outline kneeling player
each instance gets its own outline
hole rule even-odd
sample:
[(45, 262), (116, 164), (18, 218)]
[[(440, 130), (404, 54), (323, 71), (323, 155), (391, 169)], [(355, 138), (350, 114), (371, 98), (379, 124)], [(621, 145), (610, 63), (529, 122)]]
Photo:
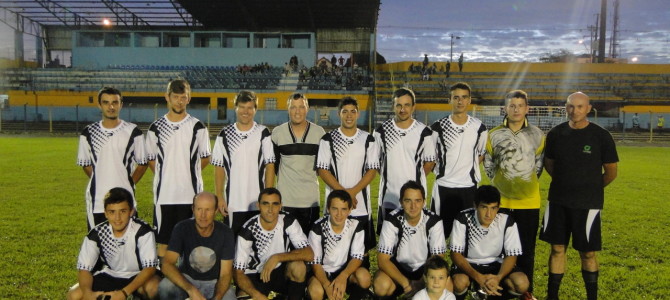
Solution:
[(373, 282), (375, 295), (379, 297), (395, 297), (401, 294), (408, 295), (423, 288), (422, 276), (424, 272), (424, 265), (427, 259), (433, 255), (443, 256), (446, 252), (446, 245), (442, 222), (436, 214), (425, 209), (425, 191), (422, 185), (415, 181), (409, 181), (402, 186), (399, 194), (401, 207), (391, 212), (383, 223), (378, 246), (378, 260), (379, 270), (376, 274)]
[(308, 290), (311, 299), (323, 299), (325, 295), (329, 299), (339, 300), (344, 298), (345, 291), (350, 293), (349, 299), (354, 300), (364, 298), (370, 285), (371, 278), (368, 269), (362, 266), (365, 255), (365, 224), (354, 218), (349, 218), (353, 203), (351, 196), (346, 190), (335, 190), (328, 195), (326, 205), (328, 214), (317, 221), (313, 226), (309, 236), (309, 241), (314, 253), (314, 260), (312, 264), (314, 275), (309, 281)]
[[(110, 299), (125, 299), (131, 294), (135, 293), (146, 299), (153, 299), (157, 294), (159, 279), (154, 275), (158, 264), (154, 234), (150, 226), (134, 217), (133, 196), (127, 189), (117, 187), (110, 190), (104, 198), (104, 213), (107, 220), (94, 227), (84, 239), (78, 259), (77, 266), (79, 270), (78, 283), (71, 288), (67, 295), (67, 299), (95, 299), (99, 297)], [(96, 270), (98, 264), (102, 265), (102, 269)]]
[(266, 299), (270, 292), (277, 292), (287, 295), (289, 299), (302, 299), (305, 293), (306, 262), (313, 260), (313, 252), (297, 220), (290, 215), (281, 212), (282, 201), (280, 192), (274, 188), (266, 188), (260, 192), (258, 202), (259, 214), (248, 220), (243, 226), (238, 235), (234, 267), (234, 278), (240, 295), (240, 290), (255, 299)]
[(426, 287), (414, 295), (413, 300), (456, 300), (456, 299), (453, 293), (447, 289), (450, 281), (448, 273), (448, 264), (443, 257), (433, 256), (428, 259), (425, 265), (424, 280)]
[(516, 224), (507, 213), (499, 212), (500, 194), (496, 188), (490, 185), (479, 186), (476, 193), (475, 207), (462, 211), (454, 221), (450, 242), (451, 257), (454, 264), (452, 275), (455, 293), (458, 299), (464, 299), (471, 280), (476, 281), (482, 292), (488, 295), (500, 296), (504, 293), (501, 286), (501, 281), (506, 286), (510, 295), (517, 297), (525, 293), (530, 285), (526, 276), (515, 264), (517, 257), (523, 253)]

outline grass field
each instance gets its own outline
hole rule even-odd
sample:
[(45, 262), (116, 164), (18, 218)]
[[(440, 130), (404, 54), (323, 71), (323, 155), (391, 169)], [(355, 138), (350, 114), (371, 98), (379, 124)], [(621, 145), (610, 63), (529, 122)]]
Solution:
[[(83, 194), (87, 178), (76, 164), (77, 137), (55, 137), (0, 136), (0, 299), (63, 299), (68, 288), (76, 282), (76, 260), (81, 242), (86, 232)], [(605, 208), (603, 212), (603, 237), (604, 249), (599, 256), (601, 270), (599, 291), (602, 299), (669, 299), (670, 287), (670, 214), (665, 208), (670, 189), (666, 181), (670, 174), (670, 148), (619, 146), (620, 155), (619, 176), (606, 190)], [(583, 299), (585, 294), (582, 282), (578, 254), (570, 248), (568, 270), (561, 288), (562, 299)], [(539, 299), (544, 299), (549, 245), (539, 241), (536, 254), (535, 291)], [(152, 173), (148, 172), (137, 188), (139, 217), (151, 222), (152, 201), (151, 190)], [(206, 190), (213, 191), (213, 168), (209, 167), (204, 170)], [(546, 196), (549, 178), (546, 174), (542, 176), (542, 194)], [(377, 195), (374, 181), (372, 194)]]

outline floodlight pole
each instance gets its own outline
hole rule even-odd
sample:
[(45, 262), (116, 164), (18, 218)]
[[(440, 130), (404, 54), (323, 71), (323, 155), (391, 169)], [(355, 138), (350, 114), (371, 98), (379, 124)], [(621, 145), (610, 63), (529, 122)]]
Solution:
[(462, 38), (459, 36), (455, 36), (454, 34), (450, 34), (450, 39), (451, 37), (450, 44), (450, 62), (453, 62), (453, 43), (454, 38), (458, 39)]

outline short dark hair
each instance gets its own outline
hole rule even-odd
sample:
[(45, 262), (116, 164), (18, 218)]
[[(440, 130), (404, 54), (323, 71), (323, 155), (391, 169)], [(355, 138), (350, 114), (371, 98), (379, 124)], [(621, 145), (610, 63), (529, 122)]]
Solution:
[(449, 265), (447, 261), (442, 257), (438, 255), (433, 255), (426, 260), (424, 271), (424, 276), (427, 276), (428, 272), (428, 270), (436, 270), (445, 269), (447, 270), (447, 274), (448, 276)]
[(170, 81), (168, 84), (167, 91), (168, 95), (172, 94), (173, 93), (179, 94), (188, 93), (190, 94), (191, 90), (190, 84), (186, 80), (182, 79), (177, 79)]
[(259, 193), (258, 200), (256, 201), (260, 202), (263, 195), (271, 195), (275, 194), (279, 196), (279, 199), (281, 203), (282, 201), (282, 196), (279, 190), (273, 187), (269, 187), (271, 188), (265, 188)]
[(457, 89), (460, 89), (467, 90), (470, 95), (471, 93), (471, 89), (470, 85), (464, 82), (458, 82), (454, 84), (449, 88), (450, 93)]
[(253, 102), (254, 104), (254, 108), (257, 108), (258, 102), (258, 98), (255, 92), (247, 90), (241, 90), (237, 95), (234, 100), (234, 105), (236, 108), (239, 103), (244, 103)]
[(353, 201), (350, 194), (347, 191), (343, 190), (333, 190), (328, 194), (326, 204), (326, 208), (329, 209), (331, 205), (333, 199), (337, 198), (347, 203), (348, 207), (351, 208), (353, 207)]
[(505, 105), (508, 105), (511, 99), (516, 98), (520, 98), (525, 100), (526, 105), (528, 105), (528, 95), (525, 91), (521, 90), (512, 90), (505, 95), (504, 99)]
[(122, 103), (123, 99), (121, 92), (117, 89), (113, 87), (103, 87), (103, 88), (99, 90), (97, 97), (99, 105), (100, 103), (101, 105), (101, 98), (102, 94), (117, 95), (118, 95)]
[(491, 185), (483, 185), (478, 187), (476, 192), (475, 205), (497, 203), (501, 203), (501, 197), (500, 193), (497, 188)]
[(347, 96), (343, 98), (342, 98), (339, 103), (338, 106), (338, 112), (342, 110), (345, 105), (352, 105), (356, 107), (357, 110), (358, 108), (358, 104), (356, 99), (352, 97), (348, 96)]
[(398, 98), (403, 96), (408, 95), (410, 96), (412, 101), (412, 105), (414, 105), (416, 100), (415, 99), (415, 95), (413, 91), (408, 88), (407, 88), (404, 87), (396, 89), (393, 93), (393, 101), (394, 101)]
[(216, 195), (209, 192), (202, 192), (195, 194), (192, 199), (192, 207), (194, 207), (196, 199), (200, 196), (204, 194), (208, 194), (212, 195), (215, 201), (215, 208), (218, 208), (218, 202), (219, 200), (217, 196)]
[(401, 202), (407, 189), (411, 189), (420, 190), (423, 199), (425, 200), (425, 190), (423, 186), (423, 185), (416, 181), (410, 180), (403, 184), (400, 190), (400, 198)]
[(120, 203), (124, 202), (124, 201), (128, 203), (128, 206), (132, 209), (134, 208), (133, 201), (134, 198), (132, 193), (126, 189), (121, 187), (115, 187), (110, 190), (104, 197), (104, 208), (106, 209), (108, 205)]

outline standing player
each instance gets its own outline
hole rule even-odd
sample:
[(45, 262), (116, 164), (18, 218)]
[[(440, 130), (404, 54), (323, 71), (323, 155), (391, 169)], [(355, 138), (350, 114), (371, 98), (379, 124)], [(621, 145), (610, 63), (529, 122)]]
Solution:
[(533, 278), (536, 238), (538, 231), (540, 207), (540, 200), (539, 177), (543, 171), (544, 133), (539, 128), (530, 124), (526, 118), (529, 109), (528, 102), (528, 96), (524, 91), (514, 90), (505, 95), (505, 108), (506, 116), (502, 124), (490, 130), (487, 143), (484, 166), (492, 185), (498, 189), (501, 195), (501, 207), (509, 209), (509, 213), (517, 223), (523, 254), (517, 257), (517, 266), (527, 275), (529, 282), (529, 292), (533, 291)]
[[(500, 296), (504, 293), (509, 293), (505, 299), (522, 296), (521, 299), (534, 299), (526, 293), (528, 286), (528, 281), (526, 276), (515, 264), (517, 256), (521, 254), (522, 250), (517, 227), (514, 219), (507, 214), (499, 211), (500, 205), (500, 194), (494, 186), (484, 185), (477, 189), (474, 207), (462, 211), (454, 222), (450, 244), (451, 256), (454, 266), (452, 273), (455, 293), (458, 299), (464, 299), (471, 280), (473, 280), (479, 285), (479, 289), (488, 295)], [(501, 285), (505, 285), (508, 289), (504, 292)]]
[(273, 129), (272, 134), (272, 139), (275, 149), (275, 157), (278, 161), (277, 189), (282, 193), (285, 200), (284, 210), (297, 219), (304, 233), (308, 233), (312, 225), (319, 217), (319, 203), (320, 195), (317, 174), (314, 168), (320, 140), (325, 133), (324, 128), (306, 120), (309, 109), (308, 99), (302, 94), (294, 93), (287, 99), (288, 112), (290, 121), (283, 124)]
[(216, 138), (211, 161), (215, 168), (215, 182), (216, 192), (219, 199), (219, 210), (226, 217), (225, 221), (236, 235), (247, 220), (259, 212), (255, 196), (264, 188), (274, 186), (274, 165), (275, 157), (269, 130), (264, 126), (255, 122), (254, 117), (256, 113), (258, 99), (255, 93), (251, 91), (240, 91), (234, 100), (237, 119), (235, 123), (224, 127)]
[(147, 299), (153, 299), (157, 294), (159, 280), (155, 273), (158, 262), (156, 254), (154, 234), (150, 226), (138, 219), (134, 218), (133, 199), (132, 193), (124, 188), (117, 187), (111, 189), (104, 197), (104, 213), (107, 220), (93, 228), (83, 240), (77, 263), (78, 272), (78, 284), (74, 285), (67, 293), (67, 300), (85, 299), (126, 299), (130, 295), (136, 293)]
[[(88, 226), (89, 230), (106, 220), (102, 200), (106, 193), (113, 187), (122, 187), (130, 191), (134, 191), (136, 183), (140, 181), (146, 170), (147, 166), (144, 143), (142, 132), (135, 124), (123, 121), (119, 117), (123, 103), (120, 91), (112, 87), (104, 87), (98, 93), (98, 102), (102, 115), (102, 120), (85, 127), (80, 137), (77, 164), (82, 167), (85, 174), (90, 178), (85, 195)], [(135, 202), (133, 208), (137, 207)]]
[(446, 246), (442, 220), (435, 214), (425, 209), (425, 191), (422, 185), (415, 181), (409, 181), (402, 186), (400, 192), (401, 198), (401, 207), (391, 212), (384, 221), (379, 239), (378, 250), (378, 262), (379, 270), (375, 275), (373, 283), (375, 295), (379, 297), (396, 297), (402, 294), (410, 295), (423, 288), (422, 276), (424, 272), (424, 265), (429, 257), (434, 255), (443, 256), (446, 252)]
[(152, 123), (146, 136), (147, 154), (149, 162), (149, 166), (155, 174), (153, 187), (154, 197), (154, 225), (157, 229), (158, 256), (162, 258), (165, 253), (174, 225), (180, 221), (192, 217), (191, 203), (194, 195), (204, 190), (201, 171), (209, 162), (210, 151), (209, 132), (202, 122), (187, 113), (186, 108), (191, 98), (191, 90), (188, 82), (181, 79), (171, 81), (168, 85), (165, 97), (168, 109), (168, 113)]
[(276, 188), (266, 188), (260, 192), (258, 200), (259, 214), (253, 217), (245, 223), (238, 236), (234, 266), (234, 277), (238, 290), (238, 297), (242, 291), (254, 299), (266, 299), (270, 292), (277, 292), (287, 295), (290, 300), (298, 300), (303, 298), (306, 284), (306, 267), (305, 263), (314, 260), (314, 254), (297, 220), (290, 215), (281, 212), (282, 204), (282, 196)]
[(368, 133), (356, 127), (359, 114), (357, 101), (350, 97), (346, 97), (341, 100), (338, 108), (341, 121), (341, 127), (326, 134), (321, 141), (316, 165), (319, 175), (327, 185), (325, 194), (329, 194), (333, 190), (346, 190), (350, 195), (353, 201), (353, 209), (350, 214), (361, 223), (366, 232), (365, 245), (366, 251), (374, 247), (376, 241), (371, 218), (371, 200), (369, 184), (374, 178), (376, 174), (375, 170), (379, 168), (378, 149), (372, 136)]
[(312, 263), (313, 277), (309, 280), (308, 291), (311, 299), (321, 299), (325, 297), (329, 299), (339, 300), (344, 298), (345, 292), (349, 292), (349, 299), (355, 300), (364, 298), (370, 285), (369, 260), (365, 256), (366, 251), (364, 243), (366, 226), (356, 219), (349, 217), (353, 204), (352, 196), (345, 190), (334, 190), (328, 194), (326, 205), (328, 214), (317, 221), (312, 228), (309, 235), (309, 241), (314, 253), (314, 259)]
[(600, 215), (604, 202), (604, 188), (616, 178), (618, 157), (614, 141), (610, 133), (601, 127), (590, 122), (586, 117), (592, 108), (589, 97), (580, 91), (568, 96), (566, 106), (569, 121), (556, 126), (547, 134), (544, 164), (546, 170), (552, 177), (548, 197), (549, 203), (545, 213), (540, 238), (551, 244), (551, 252), (549, 262), (548, 299), (557, 299), (561, 280), (565, 271), (567, 245), (572, 234), (573, 248), (579, 251), (582, 264), (582, 275), (585, 285), (588, 299), (597, 299), (599, 269), (596, 252), (601, 250), (601, 219)]
[(485, 126), (479, 119), (472, 117), (467, 114), (468, 107), (471, 102), (471, 87), (466, 83), (460, 82), (450, 86), (450, 102), (452, 109), (452, 114), (435, 122), (431, 126), (437, 159), (437, 165), (435, 169), (436, 178), (433, 188), (431, 206), (431, 210), (438, 214), (444, 221), (444, 231), (448, 238), (455, 218), (461, 210), (473, 207), (477, 185), (481, 178), (479, 165), (483, 158), (487, 137), (487, 131)]
[(415, 107), (415, 95), (410, 89), (401, 88), (394, 91), (393, 96), (393, 101), (395, 117), (384, 122), (373, 132), (373, 136), (379, 147), (380, 165), (380, 176), (378, 204), (379, 208), (378, 212), (377, 231), (379, 232), (386, 214), (400, 206), (400, 188), (408, 181), (415, 181), (420, 183), (425, 191), (427, 187), (426, 176), (434, 167), (435, 151), (431, 136), (432, 132), (427, 126), (413, 118)]

